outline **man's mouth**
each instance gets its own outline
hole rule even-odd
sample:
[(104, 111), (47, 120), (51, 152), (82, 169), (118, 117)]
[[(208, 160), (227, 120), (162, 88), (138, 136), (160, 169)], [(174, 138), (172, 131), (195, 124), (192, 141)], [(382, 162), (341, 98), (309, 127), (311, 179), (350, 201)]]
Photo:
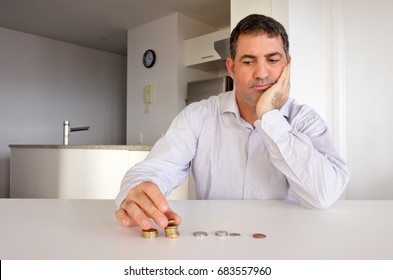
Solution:
[(271, 87), (273, 85), (271, 84), (254, 84), (256, 85), (252, 85), (252, 89), (254, 89), (260, 91), (264, 91)]

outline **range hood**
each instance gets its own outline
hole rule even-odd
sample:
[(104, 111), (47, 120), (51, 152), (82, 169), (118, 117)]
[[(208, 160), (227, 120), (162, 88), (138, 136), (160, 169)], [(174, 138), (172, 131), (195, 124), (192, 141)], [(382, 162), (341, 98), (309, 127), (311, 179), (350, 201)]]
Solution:
[(228, 38), (220, 40), (214, 42), (214, 47), (215, 51), (219, 54), (222, 59), (222, 60), (226, 60), (230, 55), (229, 51), (230, 39)]

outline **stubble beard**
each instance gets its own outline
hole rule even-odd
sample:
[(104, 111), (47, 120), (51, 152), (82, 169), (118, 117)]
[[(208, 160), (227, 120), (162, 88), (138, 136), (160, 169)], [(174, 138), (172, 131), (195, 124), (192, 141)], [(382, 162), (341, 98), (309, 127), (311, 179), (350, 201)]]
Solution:
[[(276, 82), (274, 80), (268, 77), (269, 78), (263, 79), (253, 80), (248, 83), (248, 92), (246, 95), (250, 97), (250, 102), (255, 107), (259, 99), (263, 94), (266, 91)], [(263, 89), (257, 89), (258, 86), (267, 86), (267, 88)]]

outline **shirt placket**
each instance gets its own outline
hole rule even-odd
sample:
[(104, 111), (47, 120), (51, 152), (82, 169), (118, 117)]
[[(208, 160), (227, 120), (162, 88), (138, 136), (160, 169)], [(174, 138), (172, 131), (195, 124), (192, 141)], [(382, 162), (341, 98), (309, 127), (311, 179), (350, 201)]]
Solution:
[(244, 199), (253, 199), (253, 190), (256, 186), (258, 176), (257, 171), (258, 173), (258, 168), (257, 164), (258, 164), (257, 158), (258, 138), (259, 137), (258, 133), (255, 129), (249, 134), (248, 145), (247, 158), (246, 165), (244, 191), (243, 195)]

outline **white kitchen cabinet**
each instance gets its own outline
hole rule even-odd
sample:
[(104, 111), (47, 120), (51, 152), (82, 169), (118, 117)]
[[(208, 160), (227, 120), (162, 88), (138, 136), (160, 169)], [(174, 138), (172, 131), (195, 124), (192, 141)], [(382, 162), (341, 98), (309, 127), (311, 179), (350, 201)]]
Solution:
[(191, 67), (203, 70), (216, 69), (220, 68), (225, 67), (225, 62), (215, 50), (214, 47), (214, 42), (220, 40), (229, 38), (230, 34), (230, 29), (228, 28), (211, 33), (190, 39), (184, 42), (185, 54), (185, 66)]
[[(83, 146), (73, 145), (67, 146), (11, 145), (11, 171), (10, 194), (11, 198), (51, 198), (74, 199), (114, 199), (119, 190), (120, 184), (127, 170), (137, 163), (145, 159), (151, 148), (144, 146)], [(168, 199), (188, 199), (188, 179), (174, 191)]]

